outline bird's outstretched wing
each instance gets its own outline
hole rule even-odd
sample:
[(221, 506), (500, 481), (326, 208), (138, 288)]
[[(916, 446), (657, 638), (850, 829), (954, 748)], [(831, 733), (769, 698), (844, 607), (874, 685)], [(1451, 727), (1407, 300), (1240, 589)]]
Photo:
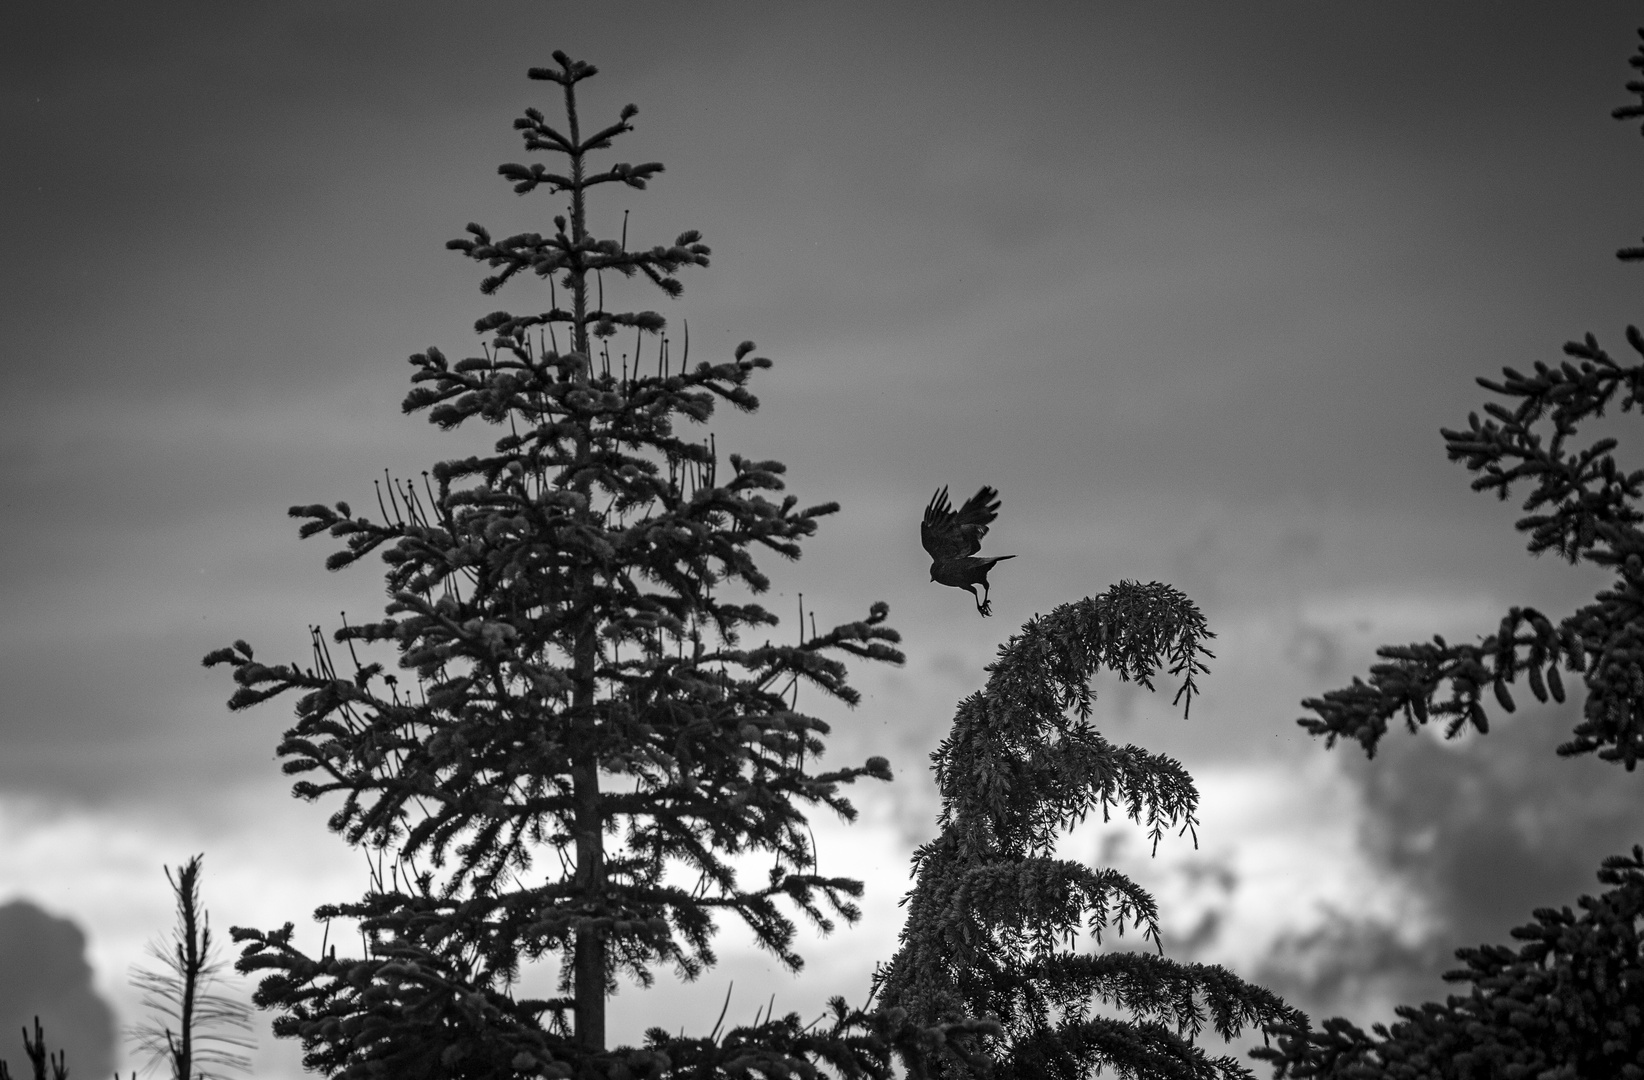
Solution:
[(976, 555), (990, 523), (996, 519), (1000, 503), (996, 489), (984, 486), (957, 511), (952, 510), (946, 486), (937, 492), (926, 509), (921, 528), (922, 544), (933, 560), (938, 561)]
[(929, 555), (936, 561), (953, 557), (957, 550), (953, 530), (956, 516), (949, 503), (948, 489), (945, 485), (932, 498), (925, 511), (921, 526), (921, 543)]

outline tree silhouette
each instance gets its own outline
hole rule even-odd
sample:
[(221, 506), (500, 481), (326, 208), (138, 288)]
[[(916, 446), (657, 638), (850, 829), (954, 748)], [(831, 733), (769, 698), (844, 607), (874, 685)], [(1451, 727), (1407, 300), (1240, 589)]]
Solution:
[[(901, 662), (883, 602), (848, 623), (780, 643), (758, 634), (779, 620), (752, 599), (770, 584), (754, 559), (761, 547), (791, 560), (834, 503), (797, 509), (779, 462), (719, 455), (716, 442), (682, 430), (708, 420), (719, 400), (751, 412), (750, 375), (770, 365), (746, 342), (729, 358), (690, 366), (655, 311), (608, 308), (605, 285), (642, 277), (674, 298), (683, 268), (707, 265), (709, 250), (695, 231), (649, 249), (592, 235), (586, 193), (605, 184), (643, 190), (661, 164), (592, 166), (589, 158), (632, 129), (633, 105), (591, 135), (582, 129), (576, 87), (596, 69), (555, 52), (556, 66), (529, 72), (563, 91), (563, 129), (532, 108), (515, 122), (528, 150), (558, 155), (564, 169), (508, 164), (498, 170), (520, 194), (540, 189), (570, 202), (550, 232), (495, 238), (478, 224), (447, 246), (492, 269), (482, 293), (529, 275), (548, 282), (549, 308), (536, 314), (493, 313), (477, 321), (482, 354), (452, 363), (436, 348), (417, 355), (405, 408), (448, 430), (476, 421), (500, 430), (492, 450), (439, 463), (416, 484), (390, 481), (379, 487), (379, 519), (357, 515), (345, 504), (293, 507), (304, 537), (326, 532), (346, 543), (326, 563), (337, 570), (381, 549), (390, 599), (382, 619), (337, 629), (338, 657), (315, 628), (312, 664), (260, 664), (243, 641), (205, 658), (234, 668), (233, 710), (295, 691), (297, 719), (278, 748), (299, 798), (343, 797), (329, 827), (377, 854), (371, 885), (360, 901), (322, 906), (316, 917), (358, 921), (361, 955), (300, 951), (290, 924), (273, 931), (235, 928), (243, 971), (267, 972), (255, 1001), (278, 1011), (275, 1034), (301, 1040), (307, 1067), (335, 1076), (810, 1075), (814, 1059), (848, 1074), (886, 1075), (894, 1048), (914, 1065), (946, 1028), (911, 1029), (894, 1014), (867, 1016), (834, 1002), (828, 1023), (803, 1025), (795, 1015), (694, 1039), (652, 1030), (645, 1048), (607, 1049), (605, 1003), (623, 974), (648, 987), (662, 965), (690, 980), (716, 961), (711, 941), (721, 916), (736, 917), (786, 968), (797, 971), (794, 913), (825, 931), (858, 918), (859, 881), (818, 875), (805, 811), (816, 807), (855, 817), (841, 788), (862, 777), (890, 779), (884, 758), (834, 770), (817, 767), (829, 725), (796, 709), (798, 684), (855, 705), (843, 658)], [(516, 999), (522, 963), (558, 959), (559, 996)], [(731, 859), (762, 858), (768, 872), (749, 884)], [(372, 644), (398, 650), (398, 674), (369, 657)]]
[[(1115, 747), (1092, 725), (1091, 675), (1104, 668), (1150, 689), (1160, 668), (1182, 679), (1175, 700), (1189, 709), (1211, 634), (1195, 605), (1168, 585), (1122, 582), (1100, 596), (1065, 605), (1031, 621), (1000, 649), (985, 688), (961, 702), (950, 734), (932, 756), (942, 803), (939, 837), (917, 850), (900, 950), (879, 975), (880, 999), (927, 1023), (949, 1017), (993, 1015), (1003, 1026), (960, 1046), (981, 1047), (997, 1060), (998, 1077), (1077, 1079), (1108, 1068), (1121, 1077), (1231, 1077), (1249, 1073), (1230, 1057), (1209, 1058), (1193, 1041), (1208, 1026), (1226, 1040), (1248, 1028), (1300, 1020), (1276, 995), (1245, 983), (1224, 968), (1175, 962), (1160, 955), (1131, 951), (1074, 952), (1071, 947), (1083, 929), (1101, 946), (1105, 935), (1135, 931), (1162, 952), (1157, 907), (1148, 893), (1121, 872), (1055, 857), (1057, 838), (1092, 814), (1122, 813), (1146, 828), (1155, 846), (1166, 830), (1195, 831), (1198, 796), (1191, 777), (1179, 762), (1135, 746)], [(971, 1075), (968, 1062), (948, 1060), (951, 1076)]]
[[(1521, 481), (1530, 487), (1517, 528), (1528, 535), (1530, 553), (1555, 552), (1573, 565), (1585, 562), (1615, 574), (1613, 585), (1558, 622), (1531, 608), (1511, 608), (1495, 633), (1475, 645), (1434, 641), (1381, 648), (1367, 679), (1302, 703), (1315, 714), (1297, 722), (1331, 746), (1342, 737), (1357, 740), (1371, 757), (1392, 722), (1401, 717), (1409, 731), (1438, 718), (1451, 738), (1467, 728), (1489, 731), (1486, 689), (1504, 712), (1515, 709), (1513, 686), (1521, 677), (1537, 701), (1565, 702), (1564, 671), (1580, 678), (1584, 694), (1581, 719), (1557, 753), (1565, 757), (1590, 753), (1634, 771), (1644, 744), (1644, 470), (1625, 471), (1614, 458), (1614, 437), (1580, 439), (1612, 406), (1627, 414), (1644, 408), (1644, 363), (1617, 361), (1590, 334), (1563, 347), (1566, 359), (1554, 366), (1538, 361), (1529, 375), (1506, 367), (1500, 380), (1476, 380), (1496, 397), (1461, 430), (1443, 430), (1449, 456), (1477, 474), (1472, 487), (1506, 499)], [(1512, 931), (1520, 947), (1487, 946), (1457, 950), (1465, 966), (1444, 976), (1472, 987), (1439, 1003), (1398, 1007), (1399, 1021), (1367, 1033), (1342, 1018), (1328, 1019), (1320, 1032), (1293, 1026), (1259, 1056), (1272, 1062), (1279, 1078), (1644, 1076), (1644, 979), (1636, 922), (1644, 912), (1644, 849), (1632, 853), (1607, 859), (1597, 876), (1610, 889), (1571, 908), (1535, 910), (1533, 922)], [(1644, 118), (1644, 81), (1627, 83), (1641, 102), (1613, 110), (1618, 119)], [(1624, 336), (1633, 352), (1644, 359), (1644, 333), (1629, 325)], [(1617, 252), (1626, 261), (1644, 260), (1644, 247)], [(1644, 71), (1644, 47), (1630, 62)]]
[(203, 856), (195, 855), (173, 874), (169, 866), (164, 871), (174, 894), (176, 921), (169, 947), (153, 942), (149, 950), (161, 966), (157, 969), (137, 969), (132, 978), (133, 985), (144, 993), (143, 1003), (154, 1019), (131, 1030), (140, 1048), (156, 1060), (166, 1062), (173, 1080), (223, 1080), (232, 1073), (249, 1069), (251, 1059), (236, 1051), (253, 1049), (249, 1006), (213, 989), (224, 966), (215, 956), (214, 943), (199, 891)]
[[(25, 1053), (30, 1063), (32, 1080), (67, 1080), (68, 1074), (65, 1051), (50, 1052), (45, 1042), (39, 1017), (35, 1016), (32, 1039), (26, 1026), (22, 1030)], [(9, 1066), (5, 1060), (0, 1059), (0, 1080), (13, 1080)]]

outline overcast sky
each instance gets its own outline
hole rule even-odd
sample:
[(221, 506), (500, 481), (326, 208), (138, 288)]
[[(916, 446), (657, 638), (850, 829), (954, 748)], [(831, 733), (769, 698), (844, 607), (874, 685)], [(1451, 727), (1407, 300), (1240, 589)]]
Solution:
[[(1473, 494), (1437, 435), (1483, 402), (1473, 377), (1558, 357), (1562, 342), (1591, 330), (1618, 347), (1642, 279), (1611, 254), (1644, 234), (1644, 140), (1608, 115), (1625, 100), (1637, 8), (1622, 3), (770, 4), (317, 2), (128, 4), (25, 0), (0, 10), (0, 349), (6, 376), (0, 396), (0, 902), (23, 898), (83, 929), (97, 984), (126, 1025), (139, 1020), (126, 969), (170, 922), (163, 867), (203, 850), (214, 923), (275, 926), (364, 887), (363, 863), (323, 829), (328, 808), (294, 804), (273, 756), (288, 704), (228, 715), (229, 679), (198, 658), (240, 636), (271, 657), (303, 655), (307, 626), (381, 608), (376, 568), (327, 575), (325, 540), (299, 543), (285, 508), (319, 500), (371, 505), (371, 479), (468, 453), (486, 434), (441, 435), (398, 412), (414, 350), (473, 351), (472, 320), (500, 306), (543, 307), (529, 284), (487, 299), (475, 267), (442, 246), (474, 220), (498, 233), (547, 227), (552, 199), (514, 196), (494, 168), (525, 157), (510, 123), (523, 107), (558, 105), (525, 71), (559, 48), (602, 69), (583, 96), (588, 123), (640, 106), (616, 159), (667, 163), (651, 191), (608, 194), (593, 206), (595, 227), (651, 244), (699, 228), (715, 253), (677, 302), (645, 297), (704, 355), (752, 337), (777, 364), (755, 384), (762, 410), (713, 422), (720, 449), (785, 460), (801, 500), (841, 502), (798, 564), (771, 566), (779, 614), (803, 591), (820, 622), (851, 620), (883, 598), (906, 641), (906, 667), (859, 672), (864, 704), (838, 716), (832, 761), (890, 756), (897, 782), (862, 794), (863, 821), (850, 831), (819, 822), (823, 865), (868, 879), (866, 922), (808, 950), (813, 970), (794, 981), (726, 935), (725, 964), (694, 987), (618, 997), (617, 1037), (659, 1021), (707, 1028), (734, 977), (733, 1010), (816, 1009), (835, 991), (857, 999), (894, 942), (909, 853), (934, 830), (926, 757), (997, 645), (1027, 618), (1124, 578), (1171, 581), (1197, 600), (1220, 636), (1204, 699), (1186, 722), (1160, 697), (1105, 691), (1098, 719), (1112, 737), (1180, 755), (1201, 781), (1201, 848), (1082, 836), (1069, 849), (1109, 855), (1161, 893), (1179, 955), (1224, 961), (1313, 1007), (1378, 1018), (1395, 999), (1438, 996), (1450, 949), (1491, 938), (1590, 887), (1600, 857), (1641, 838), (1631, 777), (1595, 762), (1553, 759), (1576, 714), (1526, 711), (1483, 741), (1396, 738), (1373, 764), (1298, 732), (1299, 700), (1350, 681), (1381, 643), (1486, 634), (1511, 603), (1568, 611), (1602, 579), (1523, 554), (1513, 508)], [(995, 619), (979, 620), (967, 596), (928, 583), (917, 518), (935, 487), (966, 494), (986, 482), (1004, 495), (989, 551), (1020, 556), (993, 572)], [(295, 1053), (264, 1036), (258, 1075), (296, 1076)]]

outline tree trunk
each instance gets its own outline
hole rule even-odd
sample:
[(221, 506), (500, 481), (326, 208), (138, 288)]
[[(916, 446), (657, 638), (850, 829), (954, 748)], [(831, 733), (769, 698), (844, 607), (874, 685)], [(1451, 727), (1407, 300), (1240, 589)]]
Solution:
[[(597, 716), (595, 710), (595, 671), (598, 653), (596, 608), (592, 602), (595, 567), (588, 565), (573, 568), (572, 594), (582, 611), (573, 647), (573, 722), (580, 730), (581, 744), (572, 761), (573, 797), (575, 805), (576, 884), (588, 910), (597, 910), (606, 884), (603, 851), (603, 821), (600, 804)], [(576, 1037), (585, 1050), (596, 1052), (605, 1049), (606, 1009), (606, 941), (597, 928), (584, 928), (576, 934), (573, 964)], [(569, 138), (575, 151), (570, 155), (572, 188), (571, 239), (579, 247), (586, 238), (583, 159), (573, 83), (565, 84)], [(586, 324), (588, 288), (580, 251), (575, 255), (571, 289), (574, 308), (573, 349), (586, 359), (576, 378), (584, 383), (591, 373), (592, 353)], [(590, 453), (590, 435), (584, 430), (577, 435), (577, 463), (586, 461)], [(575, 489), (587, 499), (591, 491), (587, 480), (578, 480)], [(581, 513), (592, 516), (592, 504), (585, 506)]]

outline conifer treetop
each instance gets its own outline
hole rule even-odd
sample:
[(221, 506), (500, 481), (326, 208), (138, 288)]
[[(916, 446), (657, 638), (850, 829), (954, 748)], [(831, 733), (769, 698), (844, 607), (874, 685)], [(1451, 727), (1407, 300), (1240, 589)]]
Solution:
[[(1300, 1019), (1280, 999), (1217, 966), (1180, 963), (1144, 952), (1073, 952), (1082, 933), (1099, 948), (1129, 930), (1162, 951), (1158, 911), (1152, 896), (1120, 871), (1057, 857), (1057, 841), (1090, 815), (1119, 813), (1145, 828), (1155, 846), (1167, 829), (1191, 834), (1197, 826), (1197, 788), (1179, 761), (1133, 746), (1115, 747), (1092, 724), (1091, 675), (1103, 668), (1151, 690), (1161, 671), (1181, 681), (1174, 700), (1186, 711), (1207, 668), (1209, 630), (1196, 606), (1177, 590), (1159, 583), (1122, 582), (1103, 593), (1038, 615), (1000, 649), (984, 689), (960, 702), (951, 733), (931, 757), (942, 799), (939, 836), (916, 851), (899, 952), (877, 975), (879, 999), (921, 1021), (960, 1016), (995, 1017), (1001, 1031), (979, 1041), (1004, 1077), (1083, 1077), (1095, 1069), (1112, 1069), (1118, 1076), (1220, 1078), (1249, 1075), (1230, 1057), (1209, 1058), (1192, 1042), (1207, 1026), (1225, 1039), (1251, 1027)], [(953, 1075), (971, 1075), (963, 1062), (952, 1061)], [(1128, 1016), (1097, 1014), (1097, 1004)]]

